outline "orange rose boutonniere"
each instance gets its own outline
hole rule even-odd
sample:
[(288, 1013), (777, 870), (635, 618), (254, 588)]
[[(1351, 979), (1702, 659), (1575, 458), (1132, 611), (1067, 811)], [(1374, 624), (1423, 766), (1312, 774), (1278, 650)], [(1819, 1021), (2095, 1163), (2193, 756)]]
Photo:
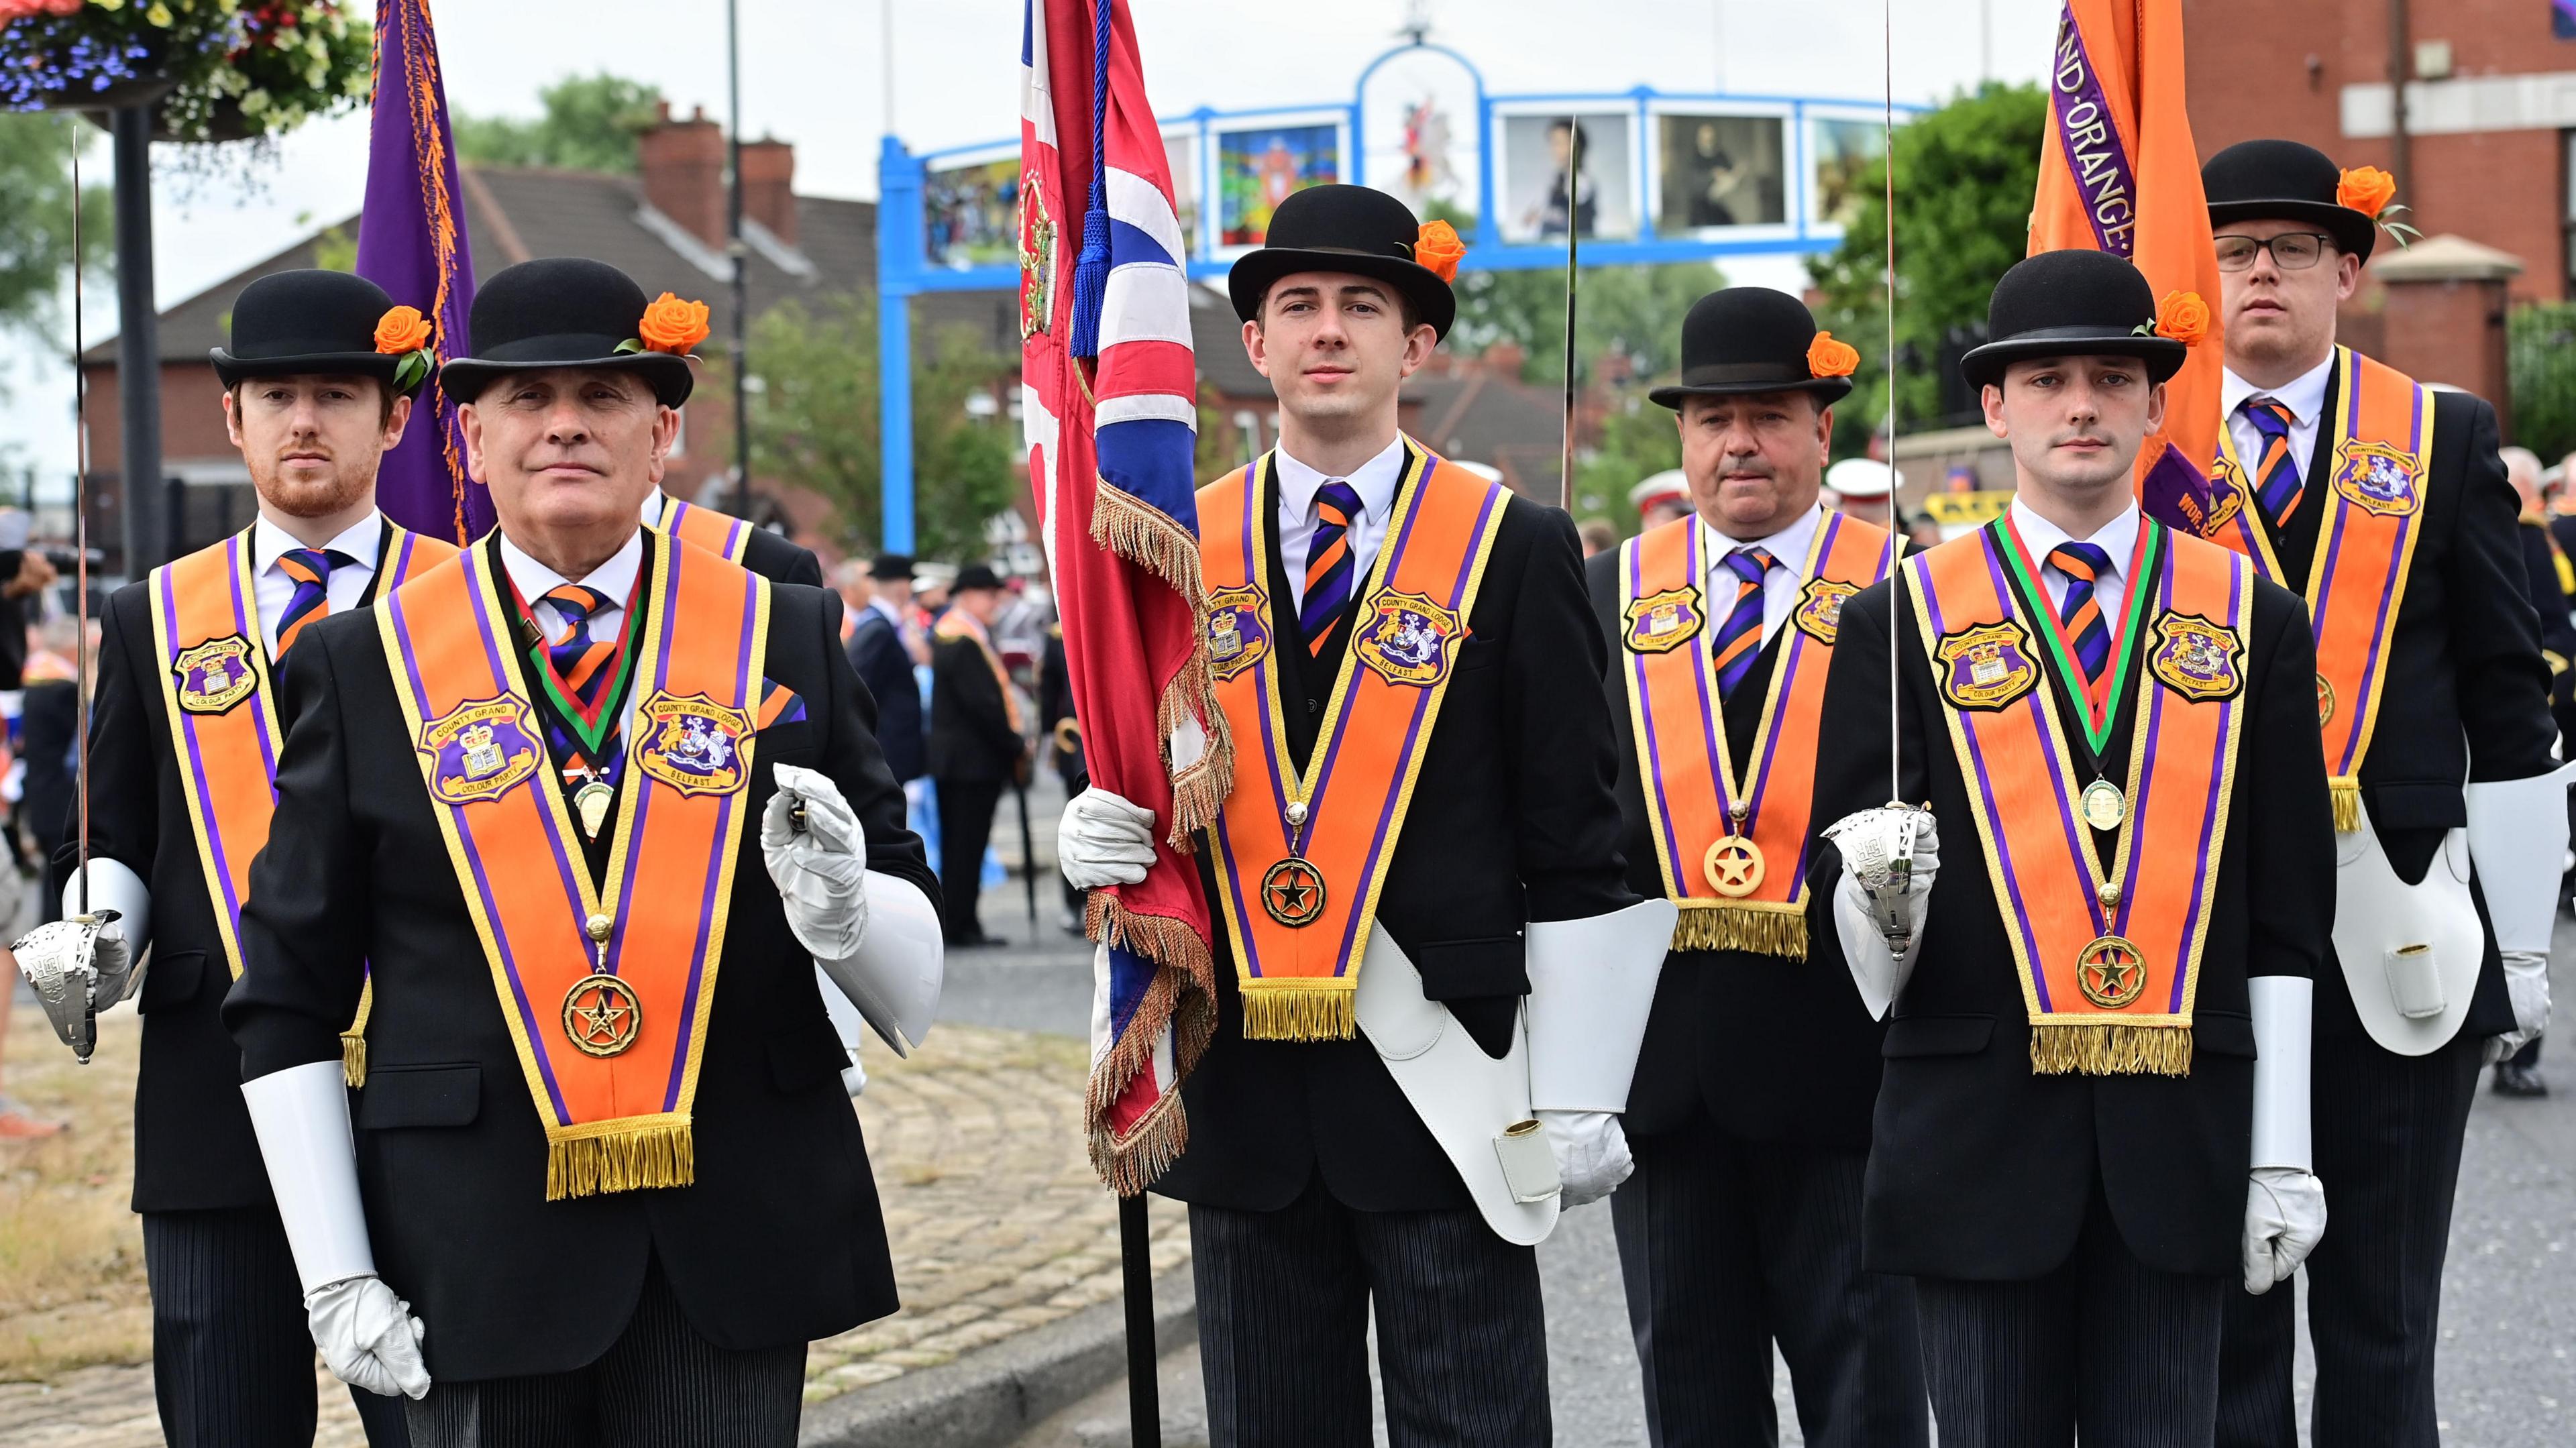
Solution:
[(2156, 335), (2183, 343), (2186, 347), (2195, 346), (2209, 334), (2212, 323), (2211, 310), (2203, 297), (2195, 291), (2168, 292), (2160, 301), (2154, 329)]
[(2394, 219), (2408, 211), (2407, 206), (2393, 203), (2396, 182), (2389, 173), (2379, 168), (2367, 166), (2342, 170), (2336, 203), (2370, 217), (2403, 247), (2422, 235), (2417, 229)]
[(410, 306), (395, 306), (381, 317), (372, 336), (377, 354), (399, 356), (393, 383), (397, 394), (408, 394), (427, 378), (433, 361), (427, 347), (433, 330), (420, 311)]
[(1441, 219), (1421, 225), (1414, 249), (1415, 260), (1446, 282), (1453, 281), (1466, 247), (1450, 223)]
[(1848, 377), (1854, 373), (1860, 361), (1860, 354), (1851, 345), (1835, 340), (1829, 331), (1818, 331), (1812, 341), (1805, 357), (1812, 376), (1817, 378)]
[(667, 290), (649, 305), (639, 323), (639, 336), (621, 343), (617, 349), (620, 353), (650, 351), (685, 356), (710, 335), (708, 304), (701, 301), (683, 301)]

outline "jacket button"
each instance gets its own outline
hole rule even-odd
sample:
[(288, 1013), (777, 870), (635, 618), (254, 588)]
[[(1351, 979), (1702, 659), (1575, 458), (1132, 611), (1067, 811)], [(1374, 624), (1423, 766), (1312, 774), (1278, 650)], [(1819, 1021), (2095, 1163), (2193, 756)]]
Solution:
[(1310, 716), (1320, 713), (1320, 702), (1310, 697), (1307, 701), (1307, 711)]

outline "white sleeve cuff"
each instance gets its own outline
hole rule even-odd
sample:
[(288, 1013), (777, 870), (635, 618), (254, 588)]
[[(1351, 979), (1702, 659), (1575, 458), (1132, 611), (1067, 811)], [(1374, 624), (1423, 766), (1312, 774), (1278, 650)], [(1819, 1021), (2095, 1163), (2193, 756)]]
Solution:
[(242, 1088), (305, 1295), (333, 1282), (376, 1274), (358, 1180), (348, 1099), (341, 1063), (337, 1059), (288, 1068), (245, 1083)]
[(2280, 1167), (2311, 1171), (2311, 1026), (2314, 982), (2297, 976), (2263, 975), (2249, 979), (2249, 1002), (2256, 1042), (2250, 1168)]

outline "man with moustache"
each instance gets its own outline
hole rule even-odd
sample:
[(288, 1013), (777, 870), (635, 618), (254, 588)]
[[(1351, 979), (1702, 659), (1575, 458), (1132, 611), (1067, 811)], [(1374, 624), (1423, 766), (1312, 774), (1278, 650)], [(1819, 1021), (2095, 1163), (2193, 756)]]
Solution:
[(1609, 652), (1607, 699), (1623, 736), (1618, 783), (1630, 887), (1674, 901), (1680, 912), (1622, 1121), (1637, 1168), (1611, 1201), (1653, 1442), (1661, 1447), (1774, 1442), (1773, 1344), (1788, 1363), (1805, 1441), (1818, 1447), (1923, 1444), (1927, 1419), (1909, 1287), (1863, 1270), (1858, 1222), (1882, 1034), (1842, 973), (1809, 965), (1806, 854), (1825, 683), (1845, 601), (1887, 573), (1892, 536), (1881, 526), (1821, 505), (1834, 402), (1848, 393), (1857, 351), (1821, 332), (1800, 300), (1770, 288), (1742, 286), (1700, 298), (1683, 322), (1681, 379), (1649, 395), (1676, 413), (1694, 516), (1648, 531), (1586, 565), (1591, 602)]
[[(818, 964), (898, 1050), (927, 1029), (941, 975), (934, 886), (868, 728), (868, 704), (839, 644), (836, 595), (770, 580), (638, 523), (692, 385), (689, 329), (658, 326), (633, 281), (598, 261), (546, 258), (504, 269), (479, 290), (471, 322), (480, 354), (447, 362), (473, 476), (491, 490), (500, 526), (457, 558), (305, 637), (286, 675), (294, 716), (279, 761), (276, 818), (243, 919), (247, 968), (225, 1005), (250, 1115), (280, 1205), (315, 1344), (337, 1376), (377, 1394), (409, 1396), (408, 1429), (420, 1448), (793, 1444), (806, 1343), (895, 1309), (894, 1285), (863, 1144), (839, 1077), (846, 1059), (815, 981)], [(371, 991), (370, 1074), (353, 1121), (338, 1075), (335, 1027)]]
[(2314, 659), (2296, 600), (2230, 552), (2142, 517), (2129, 480), (2187, 344), (2157, 331), (2155, 294), (2126, 260), (2090, 249), (2041, 253), (2014, 266), (1994, 289), (1987, 342), (1964, 359), (1991, 431), (2011, 445), (2018, 491), (2006, 517), (1919, 554), (1844, 606), (1825, 707), (1814, 817), (1835, 820), (1813, 864), (1813, 889), (1832, 898), (1834, 941), (1871, 1012), (1890, 1012), (1862, 1214), (1867, 1268), (1913, 1277), (1926, 1376), (1942, 1443), (2088, 1448), (2183, 1448), (2213, 1441), (2222, 1317), (2237, 1284), (2275, 1296), (2325, 1225), (2321, 1188), (2308, 1168), (2307, 1003), (2333, 908), (2331, 831), (2313, 705)]
[[(2317, 1378), (2312, 1431), (2318, 1443), (2430, 1447), (2438, 1438), (2434, 1388), (2441, 1276), (2464, 1133), (2481, 1061), (2507, 1057), (2547, 1024), (2546, 969), (2568, 824), (2535, 611), (2528, 600), (2493, 408), (2470, 394), (2436, 392), (2335, 342), (2337, 305), (2352, 295), (2392, 203), (2393, 184), (2370, 167), (2341, 172), (2326, 155), (2293, 141), (2259, 140), (2226, 148), (2203, 167), (2223, 289), (2226, 413), (2206, 534), (2251, 557), (2262, 576), (2307, 596), (2318, 648), (2317, 706), (2339, 837), (2335, 968), (2320, 972), (2315, 1005), (2317, 1124), (2314, 1166), (2329, 1190), (2334, 1224), (2307, 1266)], [(2279, 1293), (2230, 1300), (2222, 1442), (2288, 1448), (2294, 1443), (2294, 1304)]]
[[(136, 1100), (134, 1209), (140, 1213), (154, 1313), (154, 1382), (164, 1436), (178, 1446), (310, 1442), (316, 1426), (312, 1357), (287, 1240), (238, 1091), (239, 1056), (217, 1013), (244, 964), (239, 923), (251, 863), (271, 831), (274, 750), (292, 715), (277, 673), (313, 625), (334, 614), (361, 613), (377, 597), (456, 553), (451, 544), (407, 532), (376, 511), (378, 462), (402, 436), (428, 365), (426, 324), (368, 280), (315, 269), (268, 275), (246, 287), (233, 308), (231, 346), (212, 351), (231, 440), (241, 448), (259, 503), (252, 526), (113, 593), (103, 614), (92, 730), (86, 904), (78, 878), (63, 891), (63, 916), (13, 947), (58, 1027), (85, 1059), (93, 1014), (138, 991), (144, 1027)], [(352, 1391), (373, 1445), (403, 1443), (402, 1415), (382, 1399)], [(356, 1080), (367, 1022), (355, 997), (332, 1030)], [(149, 970), (126, 969), (150, 945)], [(65, 833), (81, 828), (76, 803)]]

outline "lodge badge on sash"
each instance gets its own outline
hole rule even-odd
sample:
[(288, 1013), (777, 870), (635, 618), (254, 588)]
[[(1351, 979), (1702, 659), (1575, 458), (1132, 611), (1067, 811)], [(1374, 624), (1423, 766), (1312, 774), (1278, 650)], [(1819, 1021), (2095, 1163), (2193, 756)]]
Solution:
[(2123, 1008), (2140, 998), (2146, 987), (2148, 974), (2140, 949), (2123, 936), (2105, 935), (2086, 946), (2078, 962), (2077, 983), (2085, 998), (2100, 1009), (2113, 1010)]
[(2320, 727), (2331, 720), (2335, 711), (2337, 698), (2336, 690), (2321, 672), (2316, 679), (2316, 693)]
[(752, 731), (749, 713), (721, 705), (699, 692), (681, 698), (657, 691), (640, 710), (644, 742), (636, 751), (636, 763), (650, 776), (689, 796), (727, 794), (741, 791), (748, 781), (741, 747)]
[(1425, 595), (1382, 591), (1369, 598), (1370, 616), (1354, 637), (1352, 647), (1362, 662), (1390, 684), (1429, 687), (1442, 681), (1449, 671), (1452, 655), (1462, 635), (1461, 616)]
[(1936, 653), (1944, 668), (1940, 688), (1950, 703), (1962, 709), (1999, 710), (2026, 694), (2038, 683), (2038, 669), (2032, 657), (2029, 636), (2016, 621), (2008, 620), (1964, 629), (1939, 640)]
[(1630, 652), (1661, 654), (1678, 647), (1700, 634), (1704, 621), (1699, 589), (1684, 586), (1635, 599), (1625, 609), (1626, 630), (1623, 641)]
[(237, 633), (203, 642), (178, 654), (171, 667), (177, 678), (176, 697), (181, 710), (194, 714), (223, 714), (250, 695), (257, 685), (249, 640)]
[(1819, 576), (1811, 579), (1804, 587), (1799, 605), (1792, 615), (1792, 621), (1800, 630), (1824, 645), (1834, 645), (1838, 633), (1839, 617), (1843, 605), (1861, 590), (1854, 584), (1836, 581)]
[(2409, 516), (2420, 508), (2420, 495), (2415, 483), (2419, 460), (2410, 452), (2386, 444), (2351, 438), (2339, 445), (2334, 484), (2336, 491), (2360, 509), (2381, 516)]
[(537, 771), (541, 753), (537, 743), (540, 730), (531, 705), (507, 695), (463, 702), (447, 714), (423, 726), (415, 749), (433, 761), (431, 788), (439, 802), (454, 805), (498, 799)]
[(1277, 861), (1265, 873), (1259, 890), (1264, 910), (1279, 924), (1294, 929), (1306, 926), (1321, 916), (1326, 903), (1326, 887), (1322, 876), (1307, 859), (1293, 856)]
[(2150, 658), (2150, 668), (2159, 680), (2188, 699), (2197, 701), (2229, 698), (2241, 688), (2243, 680), (2237, 661), (2241, 646), (2236, 634), (2198, 616), (2168, 612), (2157, 619), (2155, 628), (2159, 641)]
[(595, 973), (576, 982), (567, 992), (562, 1005), (562, 1025), (568, 1041), (583, 1053), (596, 1057), (611, 1057), (622, 1053), (632, 1046), (640, 1030), (642, 1007), (635, 991), (616, 975)]
[(1221, 682), (1258, 662), (1268, 652), (1269, 638), (1261, 622), (1263, 595), (1253, 586), (1214, 589), (1210, 592), (1206, 627), (1211, 672)]

